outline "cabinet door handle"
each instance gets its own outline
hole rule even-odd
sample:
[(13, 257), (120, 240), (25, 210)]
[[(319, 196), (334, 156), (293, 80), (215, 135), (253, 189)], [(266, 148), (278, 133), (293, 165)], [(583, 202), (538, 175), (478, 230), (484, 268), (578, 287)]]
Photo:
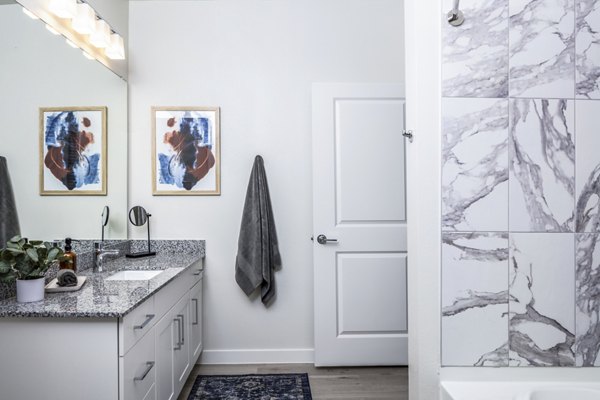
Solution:
[(143, 381), (155, 365), (155, 362), (148, 362), (146, 363), (147, 367), (146, 369), (143, 373), (142, 376), (138, 377), (134, 377), (133, 381)]
[(178, 313), (177, 318), (181, 318), (181, 328), (182, 326), (181, 333), (181, 345), (183, 345), (185, 344), (184, 331), (185, 333), (184, 328), (185, 324), (184, 323), (184, 316), (183, 314), (179, 314)]
[(178, 337), (176, 347), (174, 347), (174, 350), (180, 350), (182, 346), (181, 335), (181, 321), (178, 319), (180, 318), (177, 318), (172, 321), (177, 322), (178, 328)]
[(191, 301), (194, 302), (195, 306), (195, 322), (192, 322), (192, 325), (198, 325), (199, 319), (198, 311), (199, 311), (198, 303), (198, 299), (194, 298), (192, 298)]
[(133, 328), (134, 330), (141, 329), (145, 328), (155, 316), (155, 314), (146, 314), (146, 320), (140, 325), (135, 325)]
[(199, 270), (194, 273), (192, 274), (195, 276), (199, 276), (202, 272), (202, 270)]

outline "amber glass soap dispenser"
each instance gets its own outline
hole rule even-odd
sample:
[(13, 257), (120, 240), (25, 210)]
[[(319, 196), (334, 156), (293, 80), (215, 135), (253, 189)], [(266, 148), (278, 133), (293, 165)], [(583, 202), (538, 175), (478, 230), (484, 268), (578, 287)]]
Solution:
[(78, 271), (77, 270), (77, 256), (72, 250), (72, 238), (66, 238), (65, 241), (64, 255), (61, 259), (60, 264), (60, 269), (70, 269), (74, 272)]

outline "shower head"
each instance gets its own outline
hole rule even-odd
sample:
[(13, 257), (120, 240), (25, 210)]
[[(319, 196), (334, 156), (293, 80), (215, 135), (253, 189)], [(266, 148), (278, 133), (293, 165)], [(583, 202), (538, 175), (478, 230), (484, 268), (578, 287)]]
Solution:
[(462, 25), (464, 21), (464, 17), (463, 13), (459, 10), (459, 0), (454, 0), (452, 10), (449, 11), (446, 16), (449, 24), (456, 27)]

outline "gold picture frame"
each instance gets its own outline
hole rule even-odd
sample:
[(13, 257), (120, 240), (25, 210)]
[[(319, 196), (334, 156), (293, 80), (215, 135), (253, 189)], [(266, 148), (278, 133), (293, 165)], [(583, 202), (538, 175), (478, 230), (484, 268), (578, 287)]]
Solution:
[(151, 108), (152, 128), (152, 195), (157, 196), (169, 195), (196, 196), (217, 196), (221, 194), (220, 159), (220, 107), (160, 107), (156, 106)]
[[(107, 192), (107, 106), (80, 107), (43, 107), (39, 109), (39, 188), (41, 196), (105, 196)], [(70, 146), (74, 149), (70, 160), (63, 150), (66, 146)], [(72, 164), (70, 167), (64, 164)]]

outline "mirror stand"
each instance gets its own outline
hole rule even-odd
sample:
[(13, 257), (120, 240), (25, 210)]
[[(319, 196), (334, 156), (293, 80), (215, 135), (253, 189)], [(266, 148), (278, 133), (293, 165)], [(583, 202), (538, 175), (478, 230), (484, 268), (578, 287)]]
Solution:
[(151, 214), (147, 213), (143, 207), (139, 206), (135, 206), (130, 210), (129, 217), (130, 222), (135, 226), (141, 226), (147, 223), (147, 245), (148, 247), (147, 251), (126, 254), (126, 258), (138, 258), (150, 256), (155, 256), (156, 252), (151, 251), (150, 230), (150, 220)]
[(109, 220), (110, 210), (108, 206), (105, 206), (102, 213), (102, 226), (101, 241), (104, 242), (105, 238), (105, 228), (107, 225)]

